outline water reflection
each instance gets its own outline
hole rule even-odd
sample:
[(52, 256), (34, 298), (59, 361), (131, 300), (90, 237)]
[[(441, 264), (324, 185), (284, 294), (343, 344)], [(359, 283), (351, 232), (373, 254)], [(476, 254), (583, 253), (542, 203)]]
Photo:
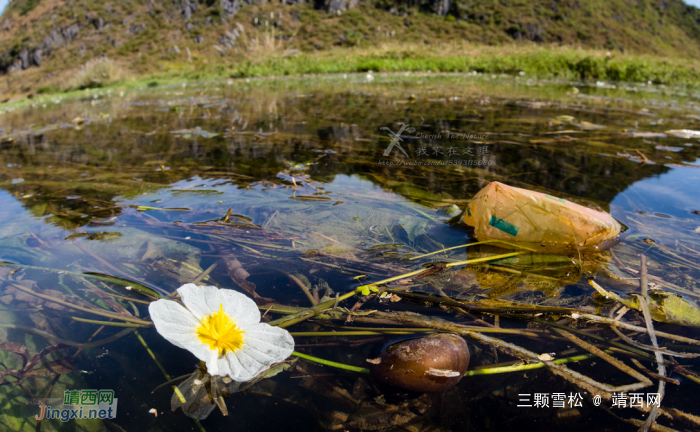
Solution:
[[(374, 281), (419, 269), (422, 264), (488, 256), (505, 252), (492, 246), (462, 248), (411, 262), (410, 257), (470, 242), (468, 229), (443, 223), (490, 180), (542, 191), (608, 212), (629, 227), (621, 244), (606, 253), (568, 257), (540, 254), (465, 267), (392, 284), (395, 291), (408, 290), (395, 310), (417, 310), (472, 323), (492, 317), (472, 314), (509, 305), (515, 309), (561, 307), (590, 312), (609, 312), (614, 306), (592, 296), (586, 279), (596, 276), (621, 293), (637, 290), (638, 254), (650, 255), (651, 284), (697, 299), (700, 242), (697, 237), (697, 168), (691, 167), (700, 155), (698, 140), (663, 133), (668, 129), (699, 129), (697, 118), (679, 117), (679, 108), (695, 109), (687, 97), (648, 99), (635, 93), (567, 94), (565, 88), (483, 84), (456, 78), (437, 81), (396, 80), (366, 84), (220, 87), (216, 84), (179, 90), (165, 89), (112, 98), (100, 97), (2, 114), (5, 130), (0, 139), (0, 247), (3, 313), (3, 340), (24, 344), (34, 353), (56, 341), (17, 328), (39, 329), (63, 340), (76, 341), (115, 337), (123, 330), (104, 323), (117, 318), (140, 326), (151, 298), (194, 280), (247, 292), (261, 304), (276, 303), (305, 308), (310, 302), (290, 276), (297, 278), (319, 302), (354, 288), (361, 274)], [(298, 361), (291, 373), (255, 384), (247, 395), (231, 397), (238, 423), (247, 429), (352, 430), (506, 430), (512, 418), (519, 418), (525, 430), (539, 428), (540, 415), (515, 410), (508, 395), (531, 387), (531, 377), (482, 379), (460, 384), (442, 398), (383, 399), (367, 379)], [(145, 395), (166, 380), (134, 334), (125, 332), (111, 345), (70, 352), (74, 372), (60, 375), (56, 390), (112, 386), (122, 394), (120, 428), (139, 430), (147, 423), (156, 430), (182, 429), (183, 418), (169, 412), (170, 387)], [(312, 339), (296, 342), (316, 355), (359, 366), (388, 338), (383, 336), (360, 339)], [(161, 340), (151, 329), (139, 329), (145, 341), (171, 376), (191, 375), (196, 359)], [(381, 126), (396, 131), (405, 123), (416, 130), (401, 136), (407, 159), (397, 150), (383, 157), (392, 139)], [(609, 423), (607, 418), (580, 425), (560, 416), (546, 418), (550, 425), (586, 431)], [(539, 375), (537, 391), (560, 391), (564, 385), (551, 376)], [(211, 430), (230, 426), (230, 419), (214, 413), (202, 424)], [(498, 364), (498, 357), (478, 348), (474, 364)], [(463, 302), (470, 310), (433, 307), (444, 297)], [(29, 416), (18, 408), (1, 418), (5, 425)], [(683, 408), (683, 395), (693, 395), (686, 385), (669, 404)], [(22, 390), (4, 385), (7, 400), (20, 397)], [(540, 352), (553, 347), (521, 337)], [(581, 420), (592, 405), (568, 414)], [(34, 382), (33, 396), (49, 382)], [(393, 303), (385, 298), (378, 306), (389, 310)], [(316, 322), (303, 329), (316, 331), (324, 325)], [(162, 414), (157, 420), (147, 412), (152, 407)], [(61, 309), (48, 297), (69, 303)], [(474, 403), (476, 410), (463, 410), (465, 403)], [(69, 304), (86, 308), (79, 314)], [(3, 361), (14, 361), (3, 350)]]

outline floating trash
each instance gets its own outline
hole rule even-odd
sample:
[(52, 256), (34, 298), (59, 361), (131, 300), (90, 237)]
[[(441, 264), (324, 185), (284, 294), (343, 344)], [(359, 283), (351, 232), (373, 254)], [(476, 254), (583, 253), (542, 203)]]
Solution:
[(371, 374), (376, 382), (422, 393), (439, 392), (449, 389), (458, 383), (468, 367), (470, 356), (466, 342), (459, 336), (450, 334), (441, 333), (433, 335), (396, 343), (388, 347), (383, 351), (378, 359), (369, 359)]
[(475, 228), (475, 236), (479, 241), (490, 240), (516, 241), (526, 243), (540, 251), (567, 250), (571, 251), (597, 247), (601, 249), (612, 244), (623, 228), (610, 214), (594, 210), (550, 195), (509, 186), (499, 182), (492, 182), (476, 194), (465, 210), (462, 221), (467, 225)]

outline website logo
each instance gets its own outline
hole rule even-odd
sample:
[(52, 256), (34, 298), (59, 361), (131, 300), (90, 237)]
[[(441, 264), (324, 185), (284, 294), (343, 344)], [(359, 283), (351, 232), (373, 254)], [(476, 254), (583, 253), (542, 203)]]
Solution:
[(408, 153), (402, 148), (399, 142), (404, 140), (401, 136), (404, 131), (410, 133), (415, 132), (415, 128), (409, 127), (404, 123), (400, 128), (396, 134), (390, 128), (386, 127), (380, 127), (380, 130), (384, 130), (390, 132), (387, 134), (391, 137), (391, 141), (388, 147), (383, 151), (383, 156), (389, 156), (393, 148), (396, 147), (407, 157), (409, 157)]
[(40, 410), (39, 414), (35, 416), (35, 420), (50, 419), (57, 419), (63, 422), (67, 422), (71, 420), (92, 419), (115, 419), (117, 412), (117, 405), (118, 399), (114, 398), (114, 390), (65, 390), (62, 404), (58, 398), (53, 405), (39, 405)]

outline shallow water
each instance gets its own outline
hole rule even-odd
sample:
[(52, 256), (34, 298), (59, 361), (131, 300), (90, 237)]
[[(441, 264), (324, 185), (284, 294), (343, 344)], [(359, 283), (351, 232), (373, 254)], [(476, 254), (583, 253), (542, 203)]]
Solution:
[[(609, 316), (619, 307), (596, 297), (586, 279), (593, 277), (607, 289), (622, 293), (638, 291), (639, 254), (648, 256), (652, 285), (697, 300), (700, 264), (700, 178), (700, 138), (671, 130), (700, 130), (698, 97), (670, 89), (609, 87), (538, 82), (502, 77), (378, 77), (369, 84), (364, 76), (270, 82), (209, 83), (125, 92), (92, 91), (77, 99), (55, 100), (0, 114), (0, 295), (0, 341), (25, 345), (33, 356), (58, 338), (79, 343), (107, 338), (125, 329), (101, 324), (110, 319), (96, 312), (119, 311), (137, 320), (147, 317), (148, 289), (167, 295), (215, 264), (204, 283), (242, 291), (254, 284), (258, 302), (308, 307), (310, 302), (288, 273), (331, 297), (358, 287), (358, 274), (377, 281), (417, 269), (431, 261), (447, 262), (510, 252), (493, 246), (458, 249), (412, 261), (410, 257), (471, 242), (467, 228), (443, 223), (487, 183), (497, 181), (546, 193), (609, 212), (628, 228), (612, 252), (566, 257), (543, 255), (452, 269), (393, 288), (446, 296), (476, 304), (472, 314), (405, 296), (397, 303), (371, 299), (360, 309), (407, 310), (458, 322), (494, 324), (494, 312), (510, 304), (565, 307)], [(592, 395), (543, 369), (465, 378), (455, 387), (438, 395), (397, 395), (374, 386), (368, 376), (300, 361), (294, 368), (227, 398), (229, 417), (216, 410), (200, 424), (205, 430), (492, 430), (562, 430), (637, 430), (621, 420), (646, 416), (632, 408), (607, 411), (594, 405)], [(0, 422), (5, 430), (33, 430), (43, 397), (60, 404), (65, 390), (112, 389), (118, 401), (118, 416), (110, 420), (41, 420), (41, 430), (200, 430), (200, 425), (169, 407), (173, 389), (169, 386), (150, 392), (168, 379), (192, 373), (198, 363), (193, 354), (172, 345), (147, 326), (98, 346), (68, 347), (50, 354), (17, 385), (9, 375), (0, 389)], [(363, 368), (394, 335), (335, 337), (296, 337), (297, 351)], [(584, 396), (581, 407), (519, 408), (519, 393), (579, 393)], [(681, 385), (669, 385), (662, 406), (696, 414), (697, 383), (675, 373)], [(597, 358), (570, 367), (603, 382), (621, 385), (633, 380)], [(565, 353), (572, 344), (548, 339), (502, 334), (503, 339), (539, 353)], [(513, 360), (470, 340), (473, 367)], [(659, 324), (659, 329), (697, 339), (697, 328)], [(401, 147), (383, 155), (390, 143), (387, 128), (396, 133), (405, 123)], [(230, 277), (226, 264), (237, 259), (250, 276), (243, 280)], [(4, 350), (0, 355), (8, 370), (22, 367), (20, 356)], [(521, 317), (500, 317), (499, 326), (523, 329), (528, 324)], [(328, 330), (321, 321), (289, 327), (291, 332)], [(642, 324), (641, 315), (631, 310), (624, 319)], [(114, 276), (122, 280), (86, 278), (85, 273)], [(51, 299), (82, 305), (78, 311)], [(681, 365), (697, 366), (697, 360), (682, 358)], [(655, 393), (656, 384), (641, 391)]]

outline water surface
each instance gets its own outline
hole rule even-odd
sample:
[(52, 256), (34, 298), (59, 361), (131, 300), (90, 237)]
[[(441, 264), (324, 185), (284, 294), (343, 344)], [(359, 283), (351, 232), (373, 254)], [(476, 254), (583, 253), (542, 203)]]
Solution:
[[(358, 287), (357, 275), (376, 282), (429, 264), (509, 252), (492, 246), (459, 249), (412, 261), (410, 257), (472, 242), (468, 228), (444, 223), (491, 180), (539, 191), (609, 212), (628, 228), (612, 252), (570, 257), (539, 257), (457, 268), (393, 287), (444, 296), (498, 309), (499, 302), (564, 307), (608, 315), (619, 307), (595, 297), (586, 280), (594, 277), (608, 289), (622, 293), (638, 291), (639, 254), (647, 254), (654, 286), (692, 299), (700, 296), (696, 281), (700, 270), (700, 139), (677, 130), (700, 130), (700, 107), (695, 96), (672, 89), (535, 82), (505, 77), (442, 76), (367, 78), (355, 76), (276, 82), (203, 83), (126, 92), (94, 90), (77, 99), (53, 100), (0, 114), (0, 307), (0, 340), (25, 345), (32, 355), (55, 343), (46, 333), (75, 344), (118, 336), (99, 346), (64, 348), (49, 355), (19, 386), (11, 376), (0, 389), (0, 422), (6, 430), (36, 430), (37, 402), (73, 389), (113, 389), (119, 400), (118, 417), (109, 421), (41, 421), (41, 430), (199, 430), (200, 426), (180, 412), (170, 412), (171, 386), (152, 391), (167, 380), (136, 333), (101, 323), (110, 319), (47, 300), (46, 296), (104, 311), (124, 308), (134, 318), (147, 319), (149, 298), (137, 292), (143, 287), (166, 295), (216, 265), (203, 282), (240, 291), (254, 283), (257, 302), (309, 307), (309, 300), (288, 275), (293, 275), (329, 298)], [(227, 398), (229, 417), (216, 411), (200, 423), (205, 430), (493, 430), (637, 430), (620, 419), (645, 417), (633, 409), (610, 411), (594, 406), (591, 395), (544, 370), (466, 378), (446, 393), (435, 395), (384, 395), (367, 376), (306, 363)], [(392, 336), (296, 337), (298, 352), (363, 367)], [(407, 297), (396, 303), (370, 299), (363, 309), (410, 310), (456, 322), (496, 324), (492, 314), (443, 307)], [(190, 374), (199, 363), (193, 355), (166, 342), (152, 327), (136, 330), (171, 378)], [(582, 407), (518, 408), (519, 393), (573, 393), (583, 393)], [(663, 405), (694, 413), (697, 384), (676, 374), (682, 385), (668, 387)], [(630, 383), (630, 378), (598, 359), (571, 367), (602, 382)], [(537, 352), (572, 353), (571, 346), (556, 340), (507, 335), (501, 338)], [(510, 361), (486, 346), (470, 341), (473, 367)], [(231, 277), (225, 264), (237, 259), (249, 275), (244, 282)], [(9, 369), (22, 367), (19, 355), (1, 351), (2, 361)], [(404, 125), (401, 144), (384, 157), (390, 136)], [(664, 330), (697, 339), (695, 328), (665, 325)], [(303, 323), (290, 331), (329, 331), (322, 323)], [(498, 326), (520, 328), (528, 325), (522, 319), (501, 317)], [(118, 277), (127, 283), (81, 276), (86, 273)], [(624, 319), (641, 324), (640, 315), (632, 310)], [(681, 359), (682, 365), (697, 365), (696, 359)]]

